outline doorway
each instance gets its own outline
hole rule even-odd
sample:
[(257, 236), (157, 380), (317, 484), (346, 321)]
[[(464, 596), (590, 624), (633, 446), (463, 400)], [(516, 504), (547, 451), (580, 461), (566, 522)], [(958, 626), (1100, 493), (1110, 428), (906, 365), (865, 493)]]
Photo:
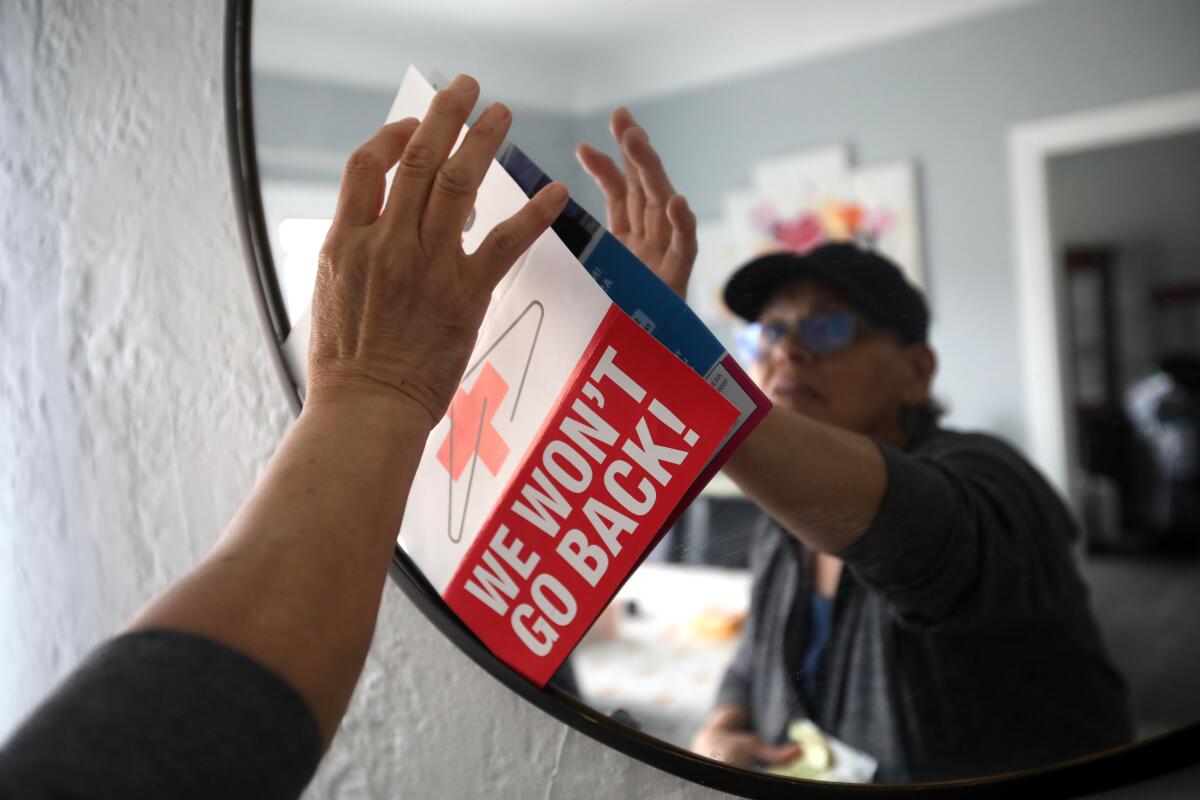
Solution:
[(1200, 90), (1151, 98), (1108, 107), (1032, 120), (1013, 127), (1009, 133), (1010, 178), (1012, 189), (1014, 240), (1027, 450), (1031, 459), (1078, 511), (1081, 502), (1072, 479), (1078, 463), (1073, 414), (1069, 413), (1070, 380), (1068, 365), (1064, 287), (1052, 239), (1048, 171), (1052, 158), (1200, 131)]
[(1195, 491), (1170, 484), (1185, 477), (1198, 440), (1188, 393), (1197, 380), (1192, 368), (1200, 349), (1200, 91), (1031, 122), (1014, 129), (1010, 140), (1028, 438), (1032, 459), (1070, 499), (1090, 545), (1080, 564), (1103, 636), (1128, 686), (1138, 736), (1153, 735), (1193, 721), (1200, 713), (1200, 644), (1193, 611), (1200, 602), (1200, 525), (1190, 522)]
[(1066, 400), (1078, 463), (1073, 478), (1081, 521), (1091, 550), (1146, 552), (1164, 550), (1193, 553), (1200, 549), (1200, 161), (1200, 130), (1052, 157), (1047, 170), (1051, 240), (1064, 297), (1066, 365), (1070, 392)]

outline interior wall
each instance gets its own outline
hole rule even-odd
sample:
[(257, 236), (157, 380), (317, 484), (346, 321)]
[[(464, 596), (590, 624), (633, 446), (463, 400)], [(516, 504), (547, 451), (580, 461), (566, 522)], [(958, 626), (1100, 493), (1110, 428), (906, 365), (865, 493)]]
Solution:
[[(722, 194), (749, 184), (751, 162), (761, 157), (841, 142), (850, 143), (860, 164), (912, 158), (918, 163), (923, 205), (926, 265), (934, 321), (931, 338), (941, 357), (936, 391), (949, 402), (952, 424), (996, 431), (1022, 443), (1026, 442), (1006, 135), (1013, 123), (1200, 86), (1200, 5), (1190, 0), (1056, 0), (1006, 11), (713, 88), (630, 105), (658, 147), (679, 191), (686, 193), (701, 219), (719, 215)], [(581, 128), (582, 138), (596, 143), (608, 140), (605, 115), (592, 115)], [(602, 208), (594, 193), (584, 204)]]
[[(1196, 217), (1200, 204), (1200, 131), (1053, 158), (1049, 164), (1050, 209), (1055, 253), (1060, 255), (1066, 245), (1112, 246), (1117, 252), (1114, 279), (1119, 345), (1120, 386), (1124, 387), (1156, 369), (1156, 358), (1164, 346), (1177, 345), (1170, 329), (1163, 329), (1165, 315), (1148, 302), (1152, 291), (1183, 283), (1200, 284), (1200, 226)], [(1191, 350), (1200, 349), (1200, 341), (1191, 338)]]
[(1166, 285), (1180, 280), (1200, 280), (1200, 226), (1197, 222), (1197, 211), (1200, 207), (1200, 130), (1185, 134), (1149, 139), (1131, 144), (1103, 148), (1054, 158), (1049, 161), (1050, 207), (1055, 239), (1059, 242), (1108, 243), (1133, 246), (1154, 243), (1160, 250), (1150, 277), (1152, 285)]
[[(242, 264), (226, 158), (221, 62), (223, 3), (218, 0), (145, 0), (93, 4), (55, 0), (4, 0), (0, 10), (0, 431), (0, 740), (86, 652), (207, 549), (247, 492), (289, 423), (286, 405), (269, 367)], [(607, 750), (518, 700), (445, 642), (397, 590), (388, 587), (372, 653), (348, 715), (308, 794), (308, 798), (491, 797), (594, 797), (599, 786), (611, 797), (700, 798), (718, 796)], [(1198, 766), (1106, 797), (1177, 797), (1200, 782)]]
[[(266, 179), (339, 183), (345, 158), (383, 123), (396, 93), (372, 88), (330, 84), (320, 80), (255, 69), (252, 89), (261, 168)], [(529, 109), (508, 102), (514, 116), (509, 136), (552, 176), (578, 173), (573, 154), (578, 120), (569, 112), (557, 113)], [(476, 107), (477, 113), (495, 98), (484, 94)], [(487, 92), (486, 76), (480, 75), (482, 92)], [(395, 83), (398, 89), (402, 74)]]

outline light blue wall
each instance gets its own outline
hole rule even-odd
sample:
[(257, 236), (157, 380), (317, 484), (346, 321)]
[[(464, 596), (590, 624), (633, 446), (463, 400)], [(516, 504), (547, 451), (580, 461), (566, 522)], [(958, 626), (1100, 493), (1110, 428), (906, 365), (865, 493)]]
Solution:
[[(1052, 0), (785, 69), (756, 78), (631, 106), (665, 159), (678, 189), (688, 196), (701, 218), (718, 214), (723, 193), (749, 183), (749, 167), (755, 158), (838, 142), (850, 142), (860, 163), (912, 158), (918, 161), (924, 211), (926, 268), (935, 315), (933, 338), (942, 360), (937, 390), (951, 403), (954, 423), (991, 428), (1023, 441), (1026, 428), (1023, 416), (1006, 136), (1015, 122), (1200, 87), (1200, 1), (1180, 0)], [(606, 114), (591, 115), (579, 129), (586, 141), (607, 141)], [(586, 207), (604, 208), (590, 188), (579, 191)]]
[[(951, 406), (953, 424), (994, 430), (1024, 443), (1025, 433), (1010, 203), (1007, 143), (1009, 128), (1022, 121), (1200, 87), (1200, 2), (1189, 0), (1050, 0), (715, 87), (631, 104), (665, 159), (674, 181), (702, 218), (718, 215), (723, 194), (748, 184), (750, 164), (761, 157), (839, 142), (850, 142), (859, 164), (913, 158), (918, 165), (922, 197), (926, 270), (935, 319), (933, 339), (941, 360), (937, 391)], [(393, 98), (389, 92), (334, 87), (271, 74), (255, 75), (256, 123), (261, 144), (288, 147), (318, 145), (337, 162), (376, 128)], [(515, 108), (512, 137), (554, 177), (565, 180), (584, 205), (600, 216), (604, 204), (571, 155), (577, 141), (608, 144), (607, 114), (552, 114)], [(263, 164), (265, 177), (338, 179), (333, 169), (318, 174), (268, 159)]]
[[(384, 120), (394, 98), (394, 92), (328, 83), (256, 70), (253, 79), (256, 136), (260, 149), (260, 162), (264, 178), (338, 183), (344, 158), (377, 130)], [(572, 154), (578, 121), (569, 113), (557, 114), (517, 107), (513, 109), (513, 122), (509, 137), (529, 153), (552, 175), (574, 173), (578, 170)], [(321, 169), (271, 157), (273, 152), (304, 150), (329, 163)], [(485, 107), (489, 100), (485, 97), (477, 105), (477, 111)]]

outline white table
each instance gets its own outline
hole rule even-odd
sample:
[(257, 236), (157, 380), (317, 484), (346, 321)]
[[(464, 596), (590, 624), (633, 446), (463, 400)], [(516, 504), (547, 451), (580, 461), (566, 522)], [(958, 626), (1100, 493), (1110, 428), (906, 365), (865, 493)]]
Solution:
[(721, 640), (696, 634), (693, 621), (709, 608), (724, 613), (744, 613), (749, 605), (750, 578), (749, 571), (700, 566), (647, 562), (640, 566), (617, 595), (614, 607), (633, 601), (639, 610), (635, 617), (623, 613), (599, 621), (573, 652), (572, 662), (583, 700), (607, 714), (620, 708), (632, 716), (644, 732), (685, 748), (696, 730), (711, 711), (719, 683), (736, 650), (740, 635)]

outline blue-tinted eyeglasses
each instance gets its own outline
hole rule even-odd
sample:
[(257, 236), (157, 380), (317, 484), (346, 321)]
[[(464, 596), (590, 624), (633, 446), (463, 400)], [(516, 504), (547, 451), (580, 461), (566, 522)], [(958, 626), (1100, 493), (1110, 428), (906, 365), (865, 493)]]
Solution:
[(861, 317), (853, 312), (841, 311), (819, 314), (798, 320), (790, 325), (781, 322), (751, 323), (739, 333), (737, 341), (738, 355), (745, 364), (765, 358), (773, 346), (781, 341), (790, 333), (807, 352), (814, 356), (830, 355), (846, 348), (855, 341), (862, 322)]

